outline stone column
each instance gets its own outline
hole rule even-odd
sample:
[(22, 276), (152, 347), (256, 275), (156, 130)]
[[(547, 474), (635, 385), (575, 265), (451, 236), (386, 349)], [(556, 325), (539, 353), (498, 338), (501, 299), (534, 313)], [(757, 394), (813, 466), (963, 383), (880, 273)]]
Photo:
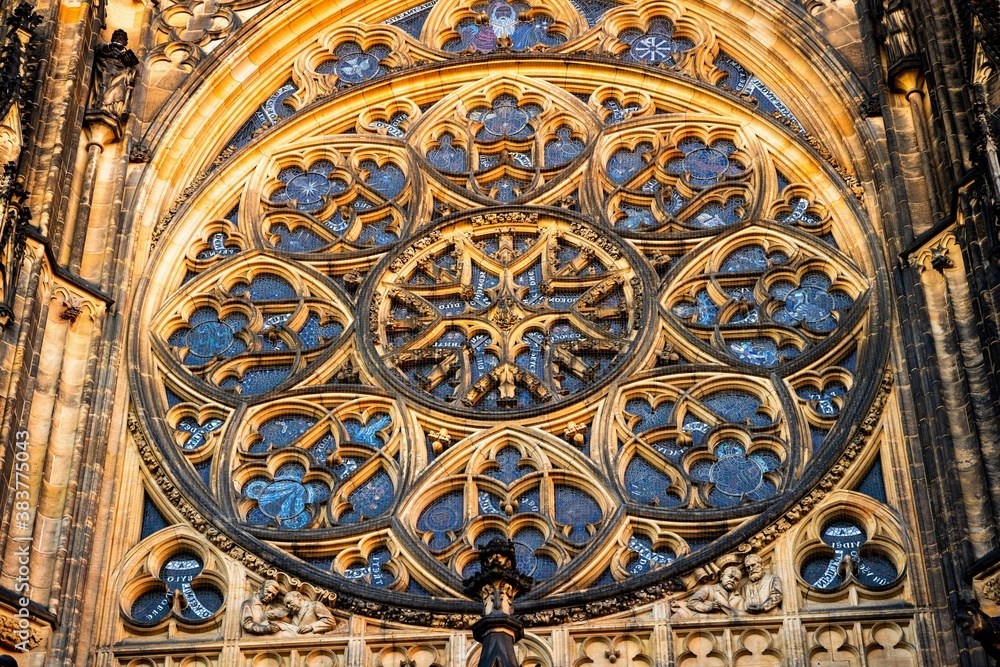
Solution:
[(983, 459), (971, 413), (970, 399), (966, 383), (962, 354), (957, 341), (954, 319), (948, 297), (948, 286), (943, 272), (950, 260), (939, 248), (935, 247), (912, 258), (920, 273), (920, 280), (926, 298), (928, 319), (936, 353), (941, 381), (940, 391), (947, 415), (948, 427), (952, 437), (955, 472), (960, 485), (962, 500), (968, 523), (968, 536), (975, 559), (981, 558), (997, 546), (997, 531), (983, 464)]
[(517, 568), (514, 544), (510, 540), (495, 539), (479, 550), (480, 571), (464, 581), (463, 586), (466, 593), (483, 601), (484, 606), (483, 617), (472, 626), (473, 637), (483, 645), (478, 667), (519, 667), (514, 644), (523, 638), (523, 624), (513, 616), (513, 601), (519, 594), (529, 591), (533, 584), (533, 579), (520, 573)]

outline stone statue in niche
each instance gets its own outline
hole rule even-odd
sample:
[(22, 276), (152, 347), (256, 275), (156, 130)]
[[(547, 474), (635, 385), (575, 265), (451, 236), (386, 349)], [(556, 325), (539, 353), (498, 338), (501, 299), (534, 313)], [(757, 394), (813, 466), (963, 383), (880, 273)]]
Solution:
[(724, 569), (717, 584), (708, 584), (700, 587), (688, 601), (687, 605), (690, 610), (700, 613), (724, 612), (734, 614), (743, 607), (743, 601), (737, 589), (742, 575), (738, 566), (729, 566)]
[(756, 554), (749, 554), (744, 560), (744, 564), (747, 574), (747, 579), (740, 588), (740, 595), (743, 605), (743, 610), (752, 614), (766, 613), (780, 607), (783, 598), (780, 578), (776, 575), (766, 572), (763, 567), (763, 562), (760, 556)]
[(117, 119), (123, 119), (128, 113), (139, 60), (133, 51), (127, 48), (128, 35), (123, 29), (114, 30), (110, 43), (99, 45), (96, 50), (95, 67), (95, 81), (88, 110), (107, 113)]
[(283, 629), (274, 619), (283, 617), (288, 611), (274, 608), (272, 604), (277, 598), (280, 592), (280, 586), (275, 580), (264, 580), (259, 591), (243, 602), (241, 606), (241, 625), (245, 634), (262, 635), (273, 635)]

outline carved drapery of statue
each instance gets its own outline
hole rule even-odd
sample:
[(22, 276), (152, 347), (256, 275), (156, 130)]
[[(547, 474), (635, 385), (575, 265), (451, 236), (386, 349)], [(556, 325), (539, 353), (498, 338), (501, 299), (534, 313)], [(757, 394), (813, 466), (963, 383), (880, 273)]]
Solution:
[(887, 65), (891, 71), (900, 64), (913, 60), (915, 53), (912, 22), (909, 15), (908, 0), (887, 0), (883, 8), (880, 31), (883, 41)]
[(128, 114), (139, 61), (134, 52), (127, 48), (128, 36), (124, 30), (116, 29), (108, 43), (99, 45), (96, 50), (94, 71), (95, 83), (91, 91), (89, 110), (106, 113), (120, 122)]

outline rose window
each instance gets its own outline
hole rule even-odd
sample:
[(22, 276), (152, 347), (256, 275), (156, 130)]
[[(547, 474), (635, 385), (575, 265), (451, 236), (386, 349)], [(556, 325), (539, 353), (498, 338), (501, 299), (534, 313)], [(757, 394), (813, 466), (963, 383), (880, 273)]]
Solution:
[[(554, 609), (579, 609), (581, 590), (590, 602), (674, 584), (769, 527), (816, 488), (841, 457), (872, 409), (885, 360), (885, 296), (872, 232), (848, 185), (796, 131), (715, 86), (721, 70), (676, 72), (718, 61), (739, 72), (695, 24), (602, 2), (577, 15), (571, 3), (439, 2), (415, 23), (358, 24), (332, 37), (259, 104), (281, 105), (281, 121), (252, 133), (253, 118), (231, 127), (231, 146), (170, 216), (135, 306), (131, 377), (137, 420), (179, 490), (216, 531), (268, 567), (336, 593), (339, 604), (391, 619), (397, 606), (425, 613), (476, 613), (478, 604), (457, 592), (477, 566), (476, 549), (496, 536), (513, 540), (521, 567), (539, 583), (517, 604), (533, 623)], [(900, 580), (901, 566), (865, 526), (838, 520), (822, 526), (799, 569), (803, 584), (826, 594), (850, 583), (876, 590)], [(193, 562), (156, 566), (128, 612), (140, 624), (218, 607), (208, 579)], [(190, 584), (188, 608), (167, 600), (164, 576)], [(594, 81), (595, 57), (609, 76)]]

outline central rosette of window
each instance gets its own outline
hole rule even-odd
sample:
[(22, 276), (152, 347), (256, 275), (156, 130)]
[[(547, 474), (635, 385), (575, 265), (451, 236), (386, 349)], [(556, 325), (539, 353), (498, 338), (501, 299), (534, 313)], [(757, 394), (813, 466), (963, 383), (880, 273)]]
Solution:
[(445, 220), (396, 252), (369, 292), (371, 320), (367, 329), (380, 366), (394, 382), (417, 397), (454, 409), (500, 414), (551, 406), (595, 389), (626, 365), (647, 321), (644, 272), (635, 270), (642, 259), (615, 235), (572, 216), (508, 211), (497, 213), (459, 215)]

